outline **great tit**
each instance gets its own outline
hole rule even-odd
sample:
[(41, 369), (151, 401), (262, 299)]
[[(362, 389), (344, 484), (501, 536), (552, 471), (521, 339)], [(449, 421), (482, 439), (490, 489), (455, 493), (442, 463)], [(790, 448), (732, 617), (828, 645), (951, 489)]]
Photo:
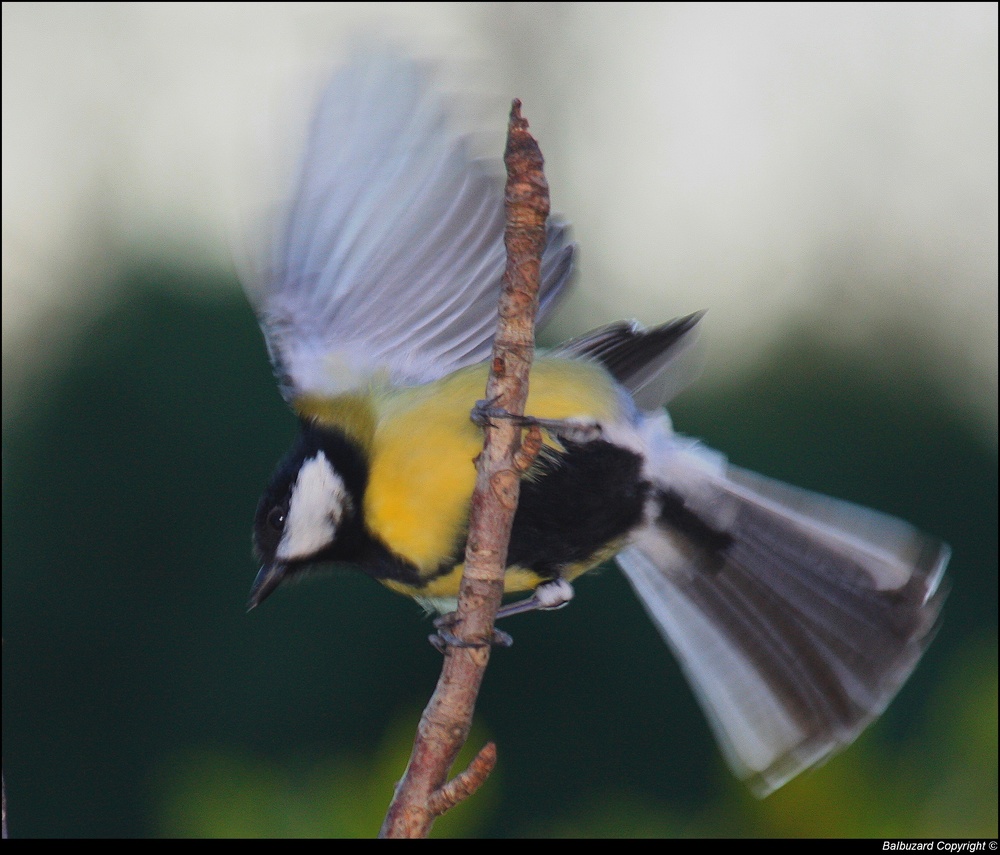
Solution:
[[(633, 323), (610, 324), (535, 358), (526, 413), (546, 422), (544, 450), (523, 480), (508, 557), (505, 593), (535, 592), (506, 612), (559, 606), (570, 598), (574, 578), (614, 556), (686, 673), (733, 771), (763, 796), (850, 743), (884, 709), (911, 672), (933, 635), (944, 595), (941, 581), (950, 548), (896, 518), (782, 484), (728, 464), (724, 456), (674, 432), (663, 406), (677, 386), (679, 356), (691, 342), (700, 314), (646, 330)], [(254, 523), (255, 548), (262, 563), (248, 603), (255, 607), (286, 580), (322, 563), (349, 563), (390, 588), (443, 610), (455, 599), (460, 581), (470, 499), (483, 436), (469, 414), (483, 394), (505, 255), (502, 177), (471, 155), (468, 140), (448, 130), (445, 106), (413, 63), (383, 57), (354, 62), (327, 85), (313, 120), (291, 202), (283, 212), (262, 281), (249, 288), (283, 395), (299, 419), (299, 435), (260, 499)], [(571, 276), (574, 249), (564, 223), (552, 220), (542, 264), (539, 315), (543, 320)]]

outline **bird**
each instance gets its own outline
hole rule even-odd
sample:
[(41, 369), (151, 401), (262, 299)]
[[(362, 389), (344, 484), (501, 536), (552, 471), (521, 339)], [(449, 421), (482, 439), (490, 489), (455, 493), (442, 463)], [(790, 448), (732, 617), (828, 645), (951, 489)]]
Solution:
[[(697, 312), (648, 329), (631, 320), (609, 324), (536, 355), (525, 412), (543, 428), (544, 448), (522, 480), (505, 571), (505, 594), (521, 595), (498, 615), (565, 606), (578, 576), (614, 558), (677, 659), (733, 772), (761, 798), (849, 744), (884, 710), (913, 670), (939, 625), (950, 547), (893, 516), (780, 483), (730, 464), (724, 455), (674, 430), (665, 405), (680, 386), (703, 313)], [(367, 54), (334, 74), (319, 98), (288, 200), (279, 210), (260, 275), (246, 284), (282, 394), (298, 420), (297, 436), (260, 497), (253, 523), (254, 549), (261, 564), (247, 606), (256, 607), (287, 581), (328, 565), (346, 564), (441, 614), (453, 607), (459, 586), (482, 427), (471, 415), (484, 394), (505, 257), (502, 177), (450, 123), (450, 101), (435, 90), (426, 68), (407, 58)], [(566, 221), (552, 217), (541, 265), (538, 319), (543, 322), (573, 279), (576, 250)]]

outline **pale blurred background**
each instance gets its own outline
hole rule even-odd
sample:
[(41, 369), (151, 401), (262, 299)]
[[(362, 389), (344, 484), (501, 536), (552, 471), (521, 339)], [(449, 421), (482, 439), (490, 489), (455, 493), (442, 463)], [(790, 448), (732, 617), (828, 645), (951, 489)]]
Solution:
[[(77, 308), (104, 297), (108, 267), (124, 255), (151, 254), (228, 267), (233, 221), (260, 205), (260, 183), (252, 180), (271, 148), (285, 144), (279, 124), (296, 125), (319, 75), (361, 39), (387, 42), (436, 61), (469, 89), (520, 97), (545, 153), (555, 207), (573, 221), (581, 250), (580, 292), (557, 327), (563, 333), (627, 314), (649, 322), (707, 307), (711, 374), (739, 371), (789, 322), (815, 325), (837, 343), (877, 338), (901, 323), (917, 328), (940, 386), (969, 408), (995, 442), (997, 411), (997, 11), (996, 4), (788, 5), (562, 4), (8, 4), (3, 8), (3, 341), (5, 414), (27, 364), (54, 357)], [(502, 133), (503, 101), (497, 97), (496, 134)]]
[[(402, 750), (437, 667), (431, 651), (393, 655), (392, 644), (422, 645), (424, 625), (380, 589), (364, 605), (387, 638), (350, 623), (316, 597), (367, 596), (370, 588), (349, 576), (302, 586), (265, 614), (238, 614), (253, 572), (245, 545), (257, 489), (290, 433), (233, 271), (244, 263), (247, 226), (275, 199), (321, 76), (360, 45), (388, 45), (436, 63), (443, 86), (465, 95), (487, 150), (500, 151), (509, 99), (518, 96), (545, 154), (554, 207), (573, 223), (581, 259), (577, 288), (547, 333), (554, 340), (621, 316), (656, 322), (704, 308), (705, 372), (680, 427), (707, 436), (744, 465), (902, 514), (954, 543), (956, 577), (937, 664), (889, 743), (911, 746), (841, 773), (832, 794), (806, 788), (803, 802), (748, 802), (715, 773), (693, 785), (645, 783), (621, 753), (613, 795), (585, 787), (532, 816), (495, 794), (488, 817), (457, 828), (461, 834), (996, 834), (997, 86), (997, 4), (724, 5), (648, 4), (3, 4), (4, 751), (14, 836), (371, 833), (371, 824), (309, 825), (302, 768), (338, 752), (323, 711), (306, 714), (313, 736), (300, 738), (288, 707), (322, 656), (335, 676), (343, 662), (306, 643), (299, 669), (286, 667), (282, 633), (270, 637), (272, 671), (221, 691), (213, 667), (232, 676), (277, 614), (301, 629), (305, 607), (341, 653), (368, 646), (382, 656), (363, 668), (402, 692), (392, 701), (385, 686), (344, 684), (345, 697), (314, 683), (317, 694), (371, 729), (343, 735), (356, 767), (370, 773), (365, 752)], [(950, 753), (953, 765), (987, 757), (982, 813), (957, 808), (968, 796), (940, 756), (917, 808), (872, 824), (810, 825), (788, 819), (842, 798), (863, 818), (865, 796), (884, 804), (878, 772), (923, 758), (964, 669), (979, 676), (969, 718), (987, 740)], [(137, 757), (114, 763), (113, 783), (99, 780), (103, 749), (37, 709), (60, 696), (70, 722), (109, 693), (88, 668), (128, 674), (120, 705), (101, 711), (101, 733), (114, 742), (120, 724), (170, 709), (187, 671), (205, 664), (204, 695), (185, 703), (198, 727), (180, 721), (133, 733)], [(193, 636), (179, 666), (175, 626), (164, 623), (160, 667), (121, 671), (121, 648), (101, 636), (109, 591), (131, 606), (141, 599), (145, 629), (199, 604), (237, 626), (212, 647)], [(554, 695), (552, 713), (561, 717), (591, 694), (616, 696), (589, 665), (615, 649), (593, 651), (579, 626), (558, 642), (589, 651), (567, 661), (586, 681)], [(162, 472), (135, 462), (148, 453), (180, 472), (201, 473), (220, 448), (233, 452), (228, 484), (199, 505), (186, 478), (166, 490)], [(279, 778), (293, 807), (263, 825), (210, 816), (208, 804), (271, 804)], [(216, 612), (193, 589), (178, 603), (170, 597), (205, 576), (205, 554), (218, 575)], [(681, 696), (698, 735), (693, 770), (719, 762), (689, 697)], [(207, 514), (226, 538), (198, 552), (186, 524)], [(525, 632), (513, 654), (545, 659), (553, 634)], [(165, 568), (157, 596), (131, 589), (145, 565)], [(264, 745), (252, 721), (258, 702), (271, 710), (274, 742)], [(526, 780), (542, 780), (534, 764), (559, 765), (535, 749), (525, 760)], [(682, 694), (680, 676), (635, 672), (628, 686), (669, 679)], [(481, 713), (496, 735), (504, 733), (503, 702)], [(597, 742), (624, 726), (594, 711)], [(381, 777), (365, 801), (376, 815), (388, 799)], [(504, 686), (530, 696), (524, 661)], [(498, 787), (530, 793), (515, 764)], [(67, 672), (98, 694), (83, 701), (67, 689)], [(845, 418), (841, 432), (823, 433), (825, 406)], [(162, 344), (148, 363), (133, 354), (159, 336)], [(251, 718), (238, 725), (223, 710), (230, 700)], [(514, 697), (532, 729), (543, 714)], [(24, 664), (42, 637), (52, 656)], [(648, 775), (686, 775), (678, 759)], [(594, 817), (606, 809), (628, 823), (602, 826)], [(162, 438), (166, 423), (178, 423), (176, 449)], [(123, 455), (111, 466), (86, 443)], [(127, 621), (117, 641), (137, 656)], [(196, 436), (182, 433), (198, 413), (206, 419)], [(129, 706), (150, 691), (152, 714)], [(859, 379), (861, 392), (839, 389), (845, 379)], [(667, 727), (668, 746), (689, 737)], [(88, 593), (67, 595), (71, 578)], [(72, 420), (94, 407), (93, 423)]]

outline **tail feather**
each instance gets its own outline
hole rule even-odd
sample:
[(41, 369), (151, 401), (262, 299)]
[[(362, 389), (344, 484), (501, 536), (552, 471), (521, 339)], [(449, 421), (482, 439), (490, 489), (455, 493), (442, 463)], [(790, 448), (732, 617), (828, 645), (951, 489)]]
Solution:
[(911, 672), (932, 637), (945, 593), (939, 584), (950, 553), (948, 547), (895, 518), (851, 504), (793, 488), (726, 464), (718, 458), (673, 438), (670, 450), (653, 468), (660, 502), (645, 528), (617, 560), (684, 668), (732, 767), (762, 796), (851, 742), (884, 709)]

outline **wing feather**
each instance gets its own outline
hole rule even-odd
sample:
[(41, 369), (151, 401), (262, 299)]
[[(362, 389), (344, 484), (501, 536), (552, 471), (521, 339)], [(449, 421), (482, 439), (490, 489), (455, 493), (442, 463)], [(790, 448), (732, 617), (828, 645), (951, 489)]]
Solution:
[[(443, 102), (432, 94), (424, 70), (410, 61), (379, 55), (358, 60), (333, 77), (324, 92), (311, 125), (292, 200), (283, 214), (264, 285), (253, 298), (285, 397), (291, 400), (304, 393), (336, 394), (379, 374), (398, 384), (422, 384), (487, 357), (496, 326), (496, 306), (505, 261), (502, 175), (489, 163), (472, 157), (467, 139), (450, 132)], [(553, 219), (542, 267), (540, 316), (544, 315), (571, 276), (573, 250), (566, 225)]]
[(647, 329), (635, 322), (623, 321), (612, 323), (561, 344), (552, 350), (552, 354), (597, 360), (630, 392), (637, 405), (644, 410), (653, 410), (663, 406), (689, 383), (696, 367), (687, 356), (696, 340), (697, 326), (705, 312), (699, 312)]

